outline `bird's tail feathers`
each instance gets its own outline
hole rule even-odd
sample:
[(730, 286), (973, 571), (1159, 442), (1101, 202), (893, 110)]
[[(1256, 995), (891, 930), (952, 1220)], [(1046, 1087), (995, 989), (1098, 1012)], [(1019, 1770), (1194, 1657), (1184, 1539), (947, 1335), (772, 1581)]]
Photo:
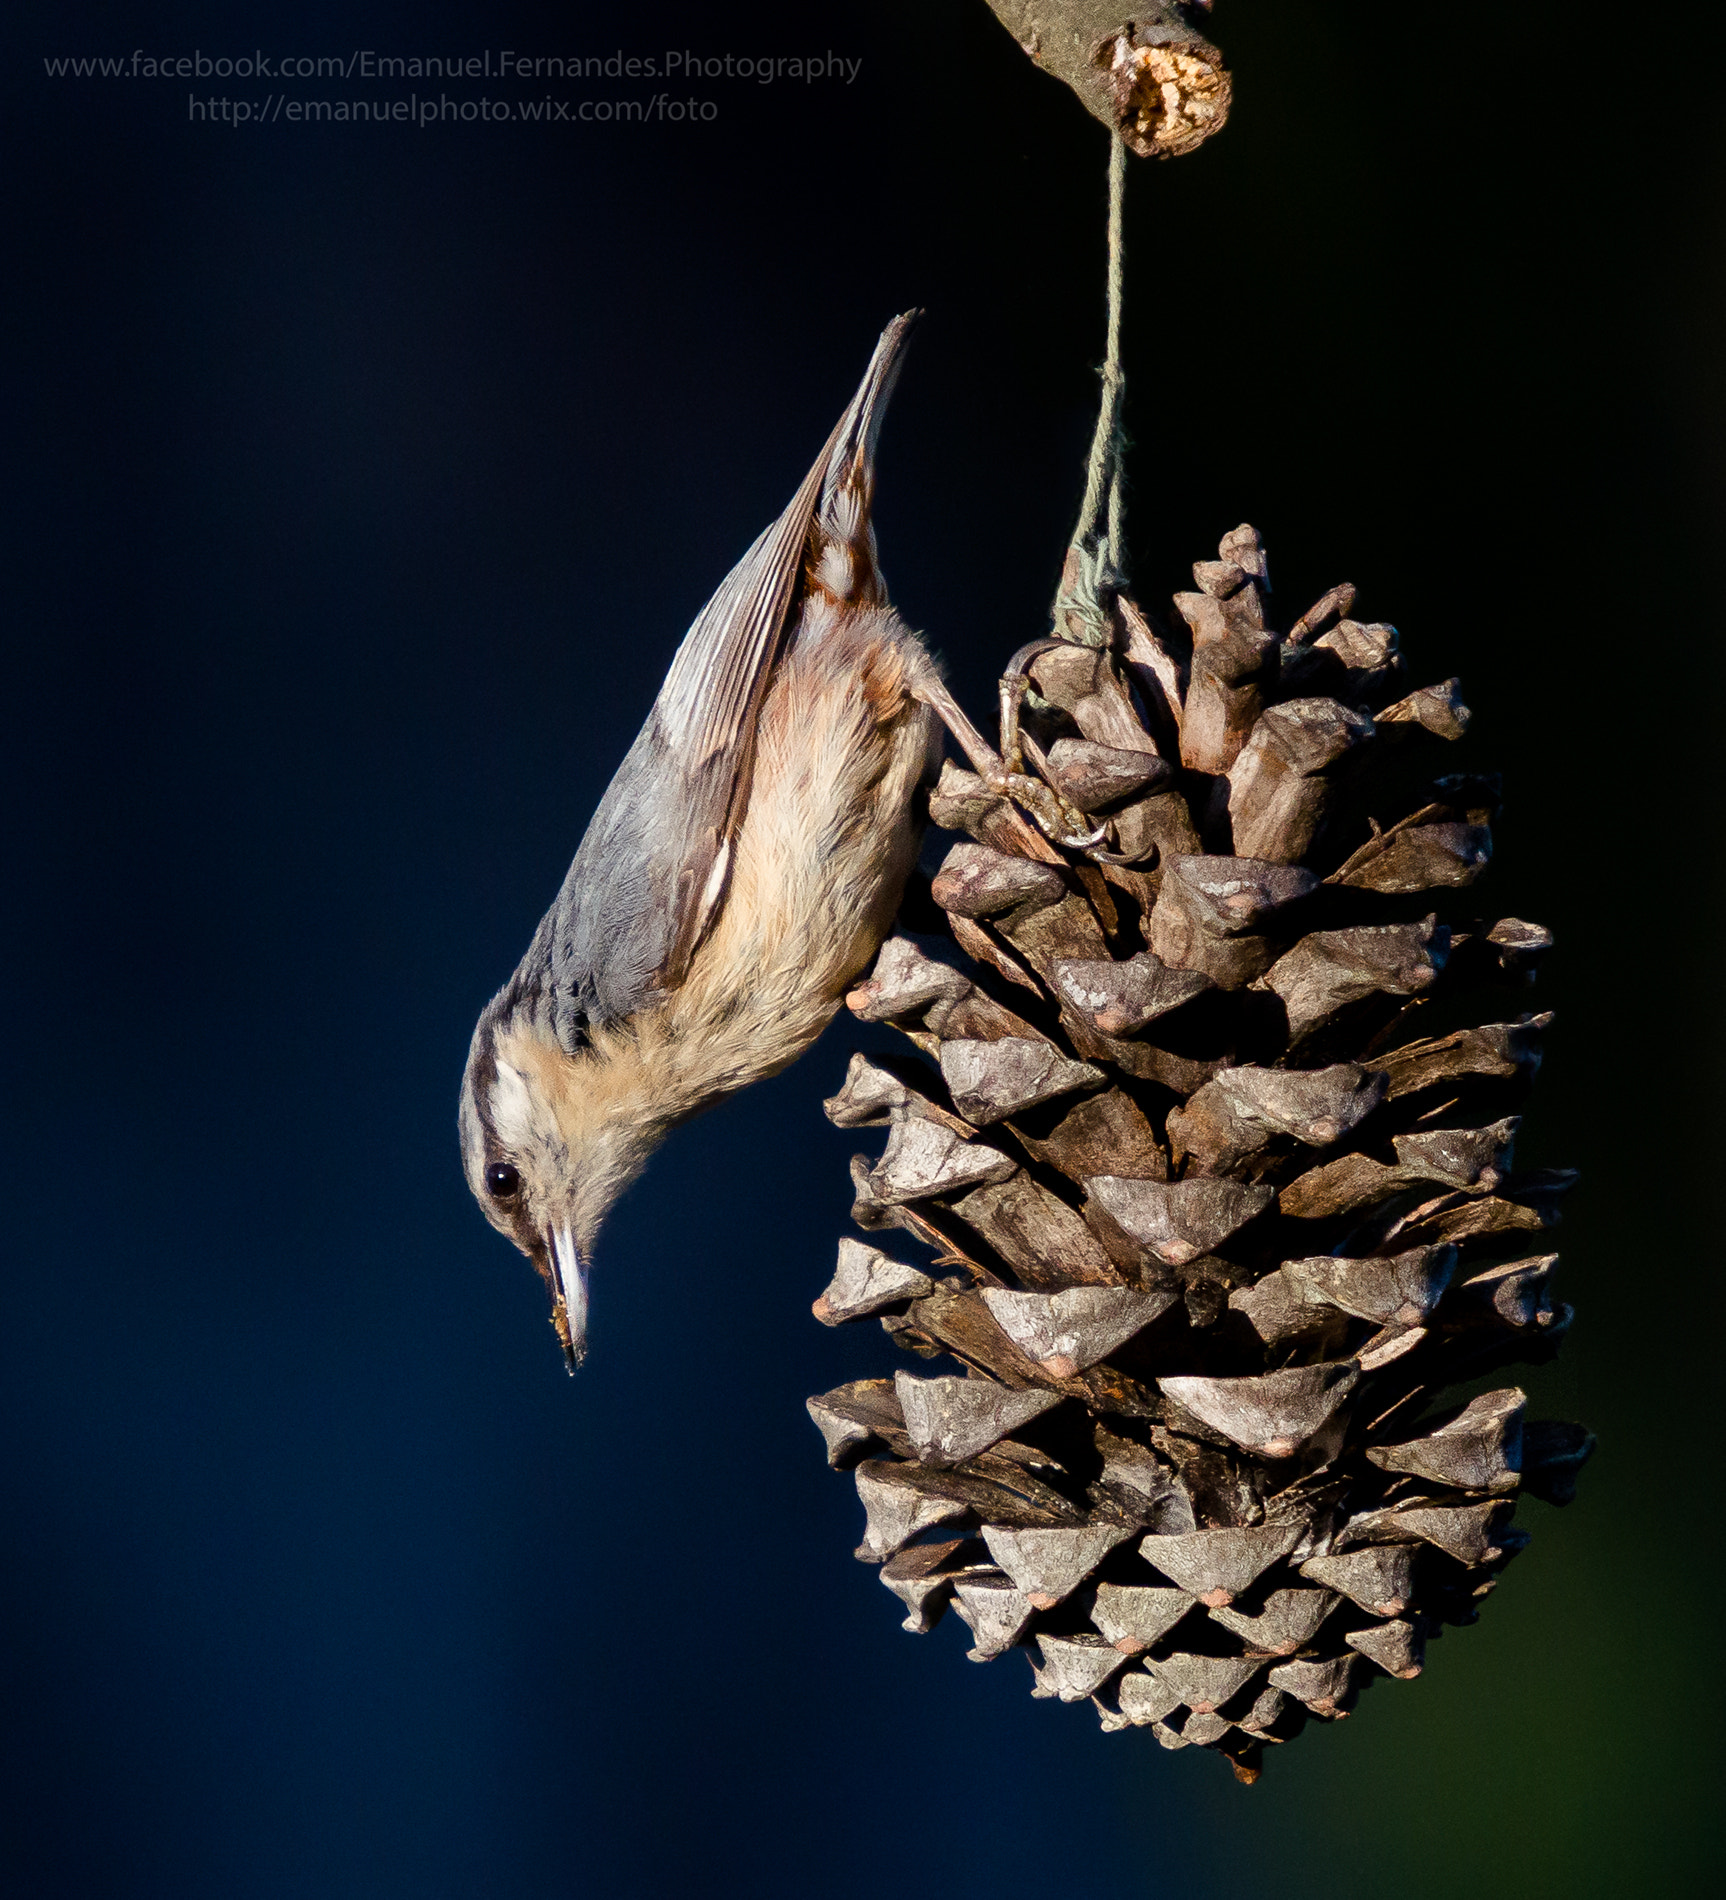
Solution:
[(809, 582), (844, 603), (884, 603), (887, 592), (877, 564), (871, 518), (874, 483), (874, 457), (882, 421), (902, 366), (907, 338), (922, 312), (913, 310), (894, 319), (883, 331), (859, 386), (828, 442), (822, 461), (822, 486), (812, 525)]

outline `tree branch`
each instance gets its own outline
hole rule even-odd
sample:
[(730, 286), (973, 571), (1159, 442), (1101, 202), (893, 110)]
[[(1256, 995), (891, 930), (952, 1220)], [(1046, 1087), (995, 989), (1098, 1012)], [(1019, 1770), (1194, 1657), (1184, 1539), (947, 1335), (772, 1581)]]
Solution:
[(1193, 27), (1192, 16), (1209, 1), (1144, 0), (1125, 18), (1126, 0), (988, 0), (989, 6), (1035, 63), (1066, 83), (1095, 117), (1120, 134), (1131, 151), (1141, 156), (1177, 156), (1194, 149), (1226, 122), (1233, 87), (1220, 50)]

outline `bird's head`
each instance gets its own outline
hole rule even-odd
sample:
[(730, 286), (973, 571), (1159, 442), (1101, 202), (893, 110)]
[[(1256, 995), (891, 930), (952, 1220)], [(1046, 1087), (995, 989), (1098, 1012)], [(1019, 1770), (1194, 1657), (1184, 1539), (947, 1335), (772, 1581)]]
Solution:
[(661, 1133), (634, 1079), (633, 1043), (623, 1037), (568, 1053), (539, 1015), (503, 993), (482, 1016), (474, 1034), (462, 1087), (458, 1120), (466, 1179), (487, 1220), (524, 1253), (549, 1285), (553, 1321), (572, 1373), (587, 1353), (588, 1277), (594, 1239), (610, 1207), (640, 1171)]

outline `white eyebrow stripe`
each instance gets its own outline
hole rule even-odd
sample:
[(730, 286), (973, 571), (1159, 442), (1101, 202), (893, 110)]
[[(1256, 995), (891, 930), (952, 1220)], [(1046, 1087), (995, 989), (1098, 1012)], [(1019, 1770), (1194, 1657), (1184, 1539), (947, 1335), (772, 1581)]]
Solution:
[(498, 1060), (488, 1097), (492, 1125), (506, 1146), (519, 1152), (531, 1144), (534, 1128), (534, 1108), (530, 1084), (525, 1071), (506, 1061)]

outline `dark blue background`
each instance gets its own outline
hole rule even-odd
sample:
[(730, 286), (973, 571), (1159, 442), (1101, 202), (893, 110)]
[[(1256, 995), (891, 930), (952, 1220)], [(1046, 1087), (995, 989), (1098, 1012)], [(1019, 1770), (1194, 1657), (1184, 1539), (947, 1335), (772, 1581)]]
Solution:
[[(1538, 1409), (1587, 1416), (1604, 1440), (1575, 1513), (1533, 1507), (1536, 1541), (1477, 1627), (1238, 1791), (1223, 1765), (1028, 1699), (1023, 1663), (969, 1666), (954, 1628), (915, 1642), (852, 1548), (861, 1514), (803, 1415), (804, 1395), (892, 1363), (872, 1328), (829, 1335), (807, 1317), (845, 1221), (851, 1148), (818, 1114), (856, 1032), (843, 1023), (798, 1067), (679, 1135), (607, 1230), (589, 1371), (564, 1379), (536, 1281), (471, 1208), (455, 1159), (453, 1100), (473, 1016), (518, 955), (692, 613), (804, 472), (889, 314), (928, 307), (883, 449), (880, 534), (895, 594), (981, 714), (1001, 658), (1040, 629), (1076, 497), (1100, 354), (1104, 137), (971, 0), (771, 6), (270, 5), (14, 5), (5, 24), (8, 468), (4, 757), (8, 905), (0, 1633), (7, 1780), (0, 1881), (21, 1900), (224, 1900), (1114, 1891), (1163, 1897), (1700, 1894), (1716, 1820), (1714, 1364), (1716, 1157), (1721, 184), (1710, 11), (1559, 3), (1441, 11), (1366, 0), (1222, 0), (1215, 25), (1239, 76), (1235, 123), (1195, 158), (1133, 170), (1128, 221), (1131, 531), (1142, 587), (1164, 593), (1240, 519), (1262, 528), (1290, 611), (1345, 574), (1431, 679), (1460, 671), (1509, 791), (1496, 896), (1559, 931), (1549, 993), (1563, 1020), (1521, 1152), (1587, 1170), (1565, 1237), (1565, 1291), (1583, 1311), (1565, 1365), (1533, 1376)], [(259, 97), (269, 85), (46, 79), (46, 54), (284, 51), (843, 53), (864, 61), (854, 86), (703, 82), (708, 126), (227, 126), (187, 122), (187, 91)], [(409, 87), (301, 82), (295, 96), (373, 97)]]

